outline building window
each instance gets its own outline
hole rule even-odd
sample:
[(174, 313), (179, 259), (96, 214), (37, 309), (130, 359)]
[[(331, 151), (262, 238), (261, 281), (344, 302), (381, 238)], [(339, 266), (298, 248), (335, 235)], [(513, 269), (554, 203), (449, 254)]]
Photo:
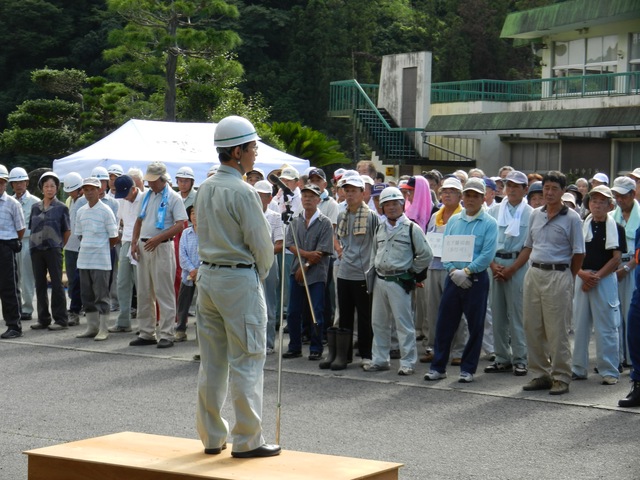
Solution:
[(565, 77), (607, 73), (615, 73), (617, 70), (618, 35), (607, 35), (609, 36), (595, 37), (584, 39), (579, 39), (566, 42), (555, 42), (554, 47), (554, 65), (553, 69), (555, 77)]
[(633, 170), (640, 164), (640, 142), (628, 141), (617, 141), (615, 144), (615, 171), (620, 175)]
[(634, 73), (630, 80), (630, 85), (632, 90), (637, 92), (640, 87), (640, 33), (632, 33), (630, 37), (629, 46), (629, 52), (628, 56), (629, 60), (629, 71)]
[(560, 146), (559, 142), (515, 142), (511, 144), (511, 165), (517, 170), (523, 171), (525, 173), (546, 172), (550, 170), (559, 170), (560, 164)]

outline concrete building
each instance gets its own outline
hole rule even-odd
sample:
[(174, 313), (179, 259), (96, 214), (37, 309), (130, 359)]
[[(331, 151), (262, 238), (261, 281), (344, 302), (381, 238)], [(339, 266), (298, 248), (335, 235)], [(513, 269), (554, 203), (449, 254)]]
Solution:
[(476, 166), (495, 176), (500, 165), (509, 165), (528, 173), (559, 169), (571, 176), (591, 178), (598, 170), (613, 178), (640, 165), (640, 2), (632, 0), (571, 0), (562, 3), (511, 14), (505, 20), (501, 36), (534, 51), (540, 60), (541, 79), (515, 81), (477, 80), (431, 84), (431, 53), (423, 52), (384, 57), (380, 85), (354, 85), (355, 81), (332, 83), (331, 115), (350, 116), (375, 150), (378, 163), (396, 167), (396, 173), (413, 173), (432, 168), (448, 171)]

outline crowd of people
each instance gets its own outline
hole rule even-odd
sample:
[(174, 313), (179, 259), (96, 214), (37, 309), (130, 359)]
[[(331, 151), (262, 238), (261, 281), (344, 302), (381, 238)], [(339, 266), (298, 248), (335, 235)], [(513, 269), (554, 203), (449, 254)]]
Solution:
[[(631, 368), (632, 390), (619, 406), (640, 406), (640, 299), (635, 278), (640, 220), (640, 168), (611, 182), (603, 172), (570, 185), (561, 171), (527, 175), (506, 165), (491, 178), (478, 168), (444, 175), (436, 170), (396, 179), (377, 173), (372, 162), (362, 160), (354, 170), (337, 169), (329, 182), (325, 170), (312, 167), (301, 173), (287, 164), (267, 174), (253, 165), (257, 150), (256, 133), (247, 144), (217, 142), (222, 167), (209, 170), (211, 177), (196, 194), (194, 171), (186, 165), (171, 179), (160, 161), (125, 173), (119, 165), (95, 168), (88, 179), (72, 172), (62, 179), (49, 170), (38, 179), (39, 198), (28, 192), (29, 174), (22, 168), (0, 168), (0, 254), (4, 267), (0, 288), (6, 339), (21, 337), (26, 320), (34, 330), (61, 331), (80, 323), (84, 312), (87, 328), (76, 337), (104, 341), (113, 333), (131, 333), (131, 347), (169, 348), (187, 339), (190, 315), (233, 315), (254, 281), (262, 296), (254, 301), (264, 303), (265, 341), (250, 329), (261, 327), (262, 319), (245, 315), (242, 332), (227, 332), (226, 344), (235, 367), (245, 373), (264, 363), (264, 355), (275, 353), (279, 318), (286, 317), (287, 346), (280, 354), (286, 359), (301, 358), (306, 344), (309, 358), (322, 369), (345, 370), (357, 357), (364, 372), (389, 371), (392, 359), (399, 360), (398, 375), (413, 375), (420, 364), (428, 364), (423, 380), (433, 382), (447, 377), (449, 366), (459, 366), (459, 382), (472, 383), (482, 357), (489, 361), (483, 372), (530, 376), (523, 390), (548, 390), (553, 396), (568, 393), (570, 383), (597, 374), (602, 385), (615, 385), (626, 368)], [(204, 364), (223, 362), (214, 352), (221, 332), (198, 319), (197, 339), (211, 348), (201, 348)], [(210, 432), (227, 428), (211, 422), (208, 411), (199, 409), (201, 435), (209, 453), (219, 453), (225, 444)], [(254, 434), (238, 447), (255, 456), (277, 454), (278, 449)], [(248, 424), (260, 421), (247, 413), (256, 407), (256, 386), (245, 381), (240, 383), (249, 401), (240, 407)], [(208, 389), (200, 388), (206, 404), (219, 404)], [(590, 363), (589, 342), (595, 336), (595, 364)], [(215, 381), (226, 382), (228, 374), (218, 372)], [(109, 324), (110, 312), (117, 310), (114, 324)], [(66, 195), (66, 203), (58, 199), (61, 187)], [(137, 317), (138, 331), (133, 333), (133, 317)], [(247, 343), (237, 350), (238, 337)]]

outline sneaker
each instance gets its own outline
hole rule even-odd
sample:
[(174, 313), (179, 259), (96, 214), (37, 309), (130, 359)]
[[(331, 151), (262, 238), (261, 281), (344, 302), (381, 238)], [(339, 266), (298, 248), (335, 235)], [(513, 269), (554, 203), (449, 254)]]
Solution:
[(614, 385), (618, 383), (618, 378), (613, 376), (604, 376), (602, 380), (602, 384), (605, 385)]
[(577, 374), (574, 372), (573, 371), (571, 377), (573, 381), (586, 380), (587, 380), (587, 376), (581, 376)]
[(388, 364), (386, 365), (379, 365), (374, 363), (371, 363), (367, 364), (362, 366), (362, 367), (364, 371), (371, 372), (386, 371), (390, 370), (390, 366)]
[(31, 321), (32, 319), (32, 314), (30, 313), (22, 313), (21, 316), (21, 321)]
[(108, 332), (113, 333), (127, 333), (132, 332), (132, 328), (131, 327), (117, 326), (113, 326), (115, 327), (110, 327), (108, 328)]
[(321, 360), (322, 356), (322, 352), (317, 352), (313, 351), (312, 353), (311, 351), (308, 357), (308, 360), (313, 361), (317, 361)]
[(266, 354), (269, 355), (271, 355), (275, 353), (275, 352), (274, 348), (269, 348), (269, 346), (266, 350)]
[(424, 380), (427, 381), (434, 381), (443, 379), (447, 376), (446, 372), (442, 373), (438, 372), (434, 370), (430, 370), (429, 372), (424, 375)]
[(157, 343), (157, 348), (163, 349), (165, 348), (169, 348), (174, 346), (174, 341), (170, 340), (165, 338), (166, 339), (160, 339)]
[(372, 364), (373, 363), (371, 359), (369, 359), (363, 358), (360, 363), (361, 368), (363, 368), (363, 369), (367, 366)]
[(494, 353), (487, 353), (483, 358), (483, 359), (492, 363), (495, 362), (496, 358), (496, 354)]
[(397, 373), (401, 376), (407, 376), (412, 375), (415, 373), (415, 369), (411, 367), (401, 366), (403, 367), (400, 367)]
[(557, 380), (553, 380), (553, 383), (551, 388), (549, 392), (550, 395), (559, 395), (564, 394), (569, 392), (569, 385), (566, 383), (562, 381)]
[(118, 312), (120, 309), (118, 305), (112, 305), (110, 308), (110, 312)]
[(523, 386), (523, 390), (527, 391), (548, 390), (552, 388), (553, 382), (552, 378), (547, 376), (539, 377), (533, 379), (529, 382)]
[(453, 357), (451, 361), (451, 366), (460, 366), (462, 363), (462, 358), (457, 357)]
[(513, 369), (512, 365), (508, 362), (507, 364), (495, 362), (484, 368), (484, 373), (494, 373), (511, 372)]
[(526, 365), (522, 363), (516, 363), (514, 367), (514, 375), (517, 376), (523, 376), (527, 375), (528, 371), (528, 369)]
[(68, 314), (68, 326), (76, 326), (80, 324), (80, 318), (78, 313), (69, 311)]
[(174, 338), (174, 342), (182, 342), (187, 340), (187, 336), (186, 332), (182, 331), (177, 331), (175, 334)]
[(426, 353), (419, 358), (420, 363), (430, 363), (433, 361), (434, 355), (432, 351), (427, 351)]
[(48, 326), (47, 325), (48, 330), (53, 331), (58, 331), (65, 330), (68, 328), (67, 325), (65, 325), (58, 323), (53, 323)]
[(22, 332), (23, 331), (10, 328), (8, 330), (0, 335), (0, 338), (5, 339), (11, 339), (18, 338), (22, 336)]
[(399, 349), (393, 349), (391, 350), (390, 351), (390, 359), (400, 359), (401, 357), (401, 353)]
[(468, 372), (461, 371), (459, 375), (458, 383), (469, 383), (473, 382), (474, 378), (473, 374), (472, 374)]
[(48, 326), (38, 322), (34, 323), (36, 324), (30, 325), (30, 327), (31, 329), (36, 330), (45, 330), (49, 327)]

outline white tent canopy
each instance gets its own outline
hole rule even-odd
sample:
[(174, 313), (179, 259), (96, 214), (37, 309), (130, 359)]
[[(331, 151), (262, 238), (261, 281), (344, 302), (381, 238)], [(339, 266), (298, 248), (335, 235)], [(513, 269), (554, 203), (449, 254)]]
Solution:
[[(84, 178), (89, 176), (94, 167), (101, 166), (107, 168), (113, 164), (121, 165), (125, 172), (134, 167), (140, 168), (144, 173), (148, 164), (154, 161), (163, 161), (173, 180), (177, 170), (183, 166), (189, 166), (194, 170), (196, 186), (202, 183), (212, 165), (219, 165), (218, 156), (214, 147), (213, 141), (216, 124), (210, 123), (183, 123), (141, 120), (132, 119), (111, 134), (85, 149), (53, 162), (53, 170), (62, 180), (69, 172), (77, 172)], [(309, 161), (292, 156), (258, 141), (259, 148), (255, 166), (261, 168), (267, 176), (271, 170), (280, 168), (285, 163), (302, 172), (309, 167)]]

